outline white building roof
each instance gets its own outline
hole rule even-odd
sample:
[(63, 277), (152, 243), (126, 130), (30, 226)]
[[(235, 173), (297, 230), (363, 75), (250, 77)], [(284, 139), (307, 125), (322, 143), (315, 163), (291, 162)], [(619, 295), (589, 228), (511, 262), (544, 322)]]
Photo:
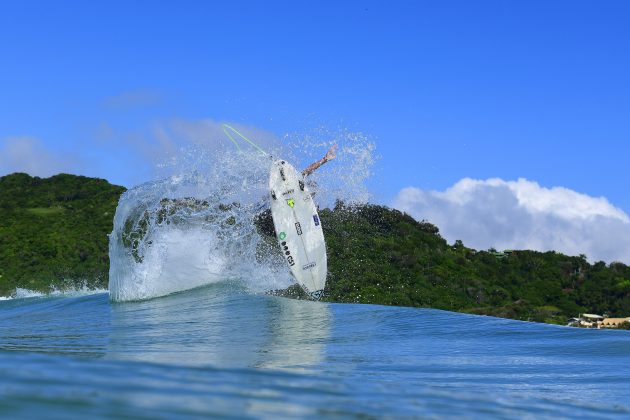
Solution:
[(605, 318), (604, 317), (600, 315), (592, 314), (582, 314), (581, 316), (582, 318), (591, 319), (596, 319), (600, 320)]

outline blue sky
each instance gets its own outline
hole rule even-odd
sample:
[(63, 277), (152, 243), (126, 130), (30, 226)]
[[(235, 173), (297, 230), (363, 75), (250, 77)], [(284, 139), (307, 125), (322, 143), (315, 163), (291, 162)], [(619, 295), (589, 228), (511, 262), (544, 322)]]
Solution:
[(0, 4), (0, 143), (29, 139), (32, 163), (0, 161), (0, 172), (37, 167), (39, 159), (55, 160), (57, 167), (131, 186), (148, 176), (125, 144), (156, 122), (169, 119), (232, 121), (281, 135), (322, 125), (360, 131), (374, 138), (380, 158), (371, 187), (378, 202), (391, 203), (406, 186), (428, 191), (443, 191), (465, 178), (514, 180), (525, 178), (544, 188), (561, 187), (595, 198), (604, 196), (611, 204), (630, 214), (628, 158), (630, 149), (630, 3), (623, 1), (489, 1), (217, 2), (193, 1), (75, 2), (13, 1)]

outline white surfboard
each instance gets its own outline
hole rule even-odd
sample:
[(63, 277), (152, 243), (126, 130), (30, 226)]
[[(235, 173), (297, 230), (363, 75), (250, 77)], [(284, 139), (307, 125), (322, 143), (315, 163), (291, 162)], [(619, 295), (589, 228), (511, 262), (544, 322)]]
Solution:
[(319, 301), (326, 283), (327, 267), (326, 247), (320, 219), (311, 195), (300, 173), (286, 161), (278, 160), (273, 163), (270, 172), (269, 186), (271, 194), (271, 210), (278, 241), (287, 262), (295, 279), (310, 297)]

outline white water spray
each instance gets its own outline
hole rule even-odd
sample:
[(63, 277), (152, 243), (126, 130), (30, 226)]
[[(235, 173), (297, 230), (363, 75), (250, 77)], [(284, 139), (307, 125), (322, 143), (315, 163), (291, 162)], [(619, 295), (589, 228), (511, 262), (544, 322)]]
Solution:
[[(139, 300), (156, 297), (217, 282), (228, 282), (254, 292), (260, 292), (288, 287), (294, 282), (273, 238), (266, 237), (259, 232), (254, 222), (257, 216), (269, 208), (267, 185), (271, 159), (252, 149), (240, 152), (227, 145), (209, 152), (197, 146), (185, 148), (166, 165), (171, 174), (160, 180), (149, 182), (128, 190), (120, 199), (114, 220), (114, 228), (110, 238), (110, 274), (109, 282), (110, 298), (115, 301)], [(338, 165), (331, 164), (321, 169), (316, 179), (319, 191), (317, 198), (318, 203), (328, 205), (338, 199), (358, 202), (357, 186), (361, 186), (372, 163), (373, 145), (364, 137), (358, 135), (352, 139), (340, 139)], [(308, 151), (317, 149), (322, 155), (327, 149), (312, 136), (295, 142), (289, 138), (282, 150), (269, 150), (272, 155), (301, 163)], [(351, 151), (363, 150), (362, 154)]]

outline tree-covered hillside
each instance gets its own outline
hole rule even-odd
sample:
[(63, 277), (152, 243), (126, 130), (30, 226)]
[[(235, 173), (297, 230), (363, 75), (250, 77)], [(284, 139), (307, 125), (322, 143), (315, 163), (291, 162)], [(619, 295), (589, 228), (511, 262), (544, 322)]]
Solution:
[(609, 266), (602, 262), (590, 265), (584, 256), (572, 257), (553, 252), (517, 251), (476, 251), (466, 247), (458, 240), (451, 246), (439, 235), (437, 227), (427, 222), (419, 222), (408, 215), (384, 207), (369, 205), (350, 209), (340, 204), (333, 210), (323, 210), (321, 216), (327, 241), (329, 260), (329, 278), (325, 298), (331, 301), (373, 303), (408, 306), (429, 307), (533, 321), (562, 323), (581, 312), (607, 313), (611, 316), (630, 316), (630, 267), (620, 263), (614, 263)]
[[(354, 302), (437, 308), (543, 322), (563, 322), (581, 312), (605, 313), (618, 317), (630, 315), (630, 267), (620, 263), (606, 264), (602, 262), (589, 264), (584, 256), (572, 257), (553, 252), (515, 251), (474, 251), (458, 241), (450, 246), (440, 235), (437, 227), (427, 222), (420, 222), (398, 211), (375, 205), (348, 207), (339, 202), (335, 208), (320, 211), (328, 249), (329, 275), (324, 301)], [(0, 295), (8, 295), (18, 287), (44, 291), (53, 286), (62, 287), (87, 281), (90, 286), (106, 287), (109, 266), (107, 234), (112, 231), (112, 222), (117, 202), (124, 188), (112, 185), (103, 180), (62, 174), (46, 179), (19, 174), (0, 177)], [(255, 219), (261, 231), (272, 235), (273, 226), (268, 216)]]
[(46, 291), (52, 284), (61, 287), (68, 283), (74, 284), (86, 282), (91, 286), (106, 287), (109, 262), (108, 255), (108, 235), (111, 231), (114, 213), (120, 194), (124, 191), (123, 187), (111, 185), (106, 180), (63, 174), (44, 179), (21, 173), (0, 177), (0, 295), (8, 295), (18, 287)]

